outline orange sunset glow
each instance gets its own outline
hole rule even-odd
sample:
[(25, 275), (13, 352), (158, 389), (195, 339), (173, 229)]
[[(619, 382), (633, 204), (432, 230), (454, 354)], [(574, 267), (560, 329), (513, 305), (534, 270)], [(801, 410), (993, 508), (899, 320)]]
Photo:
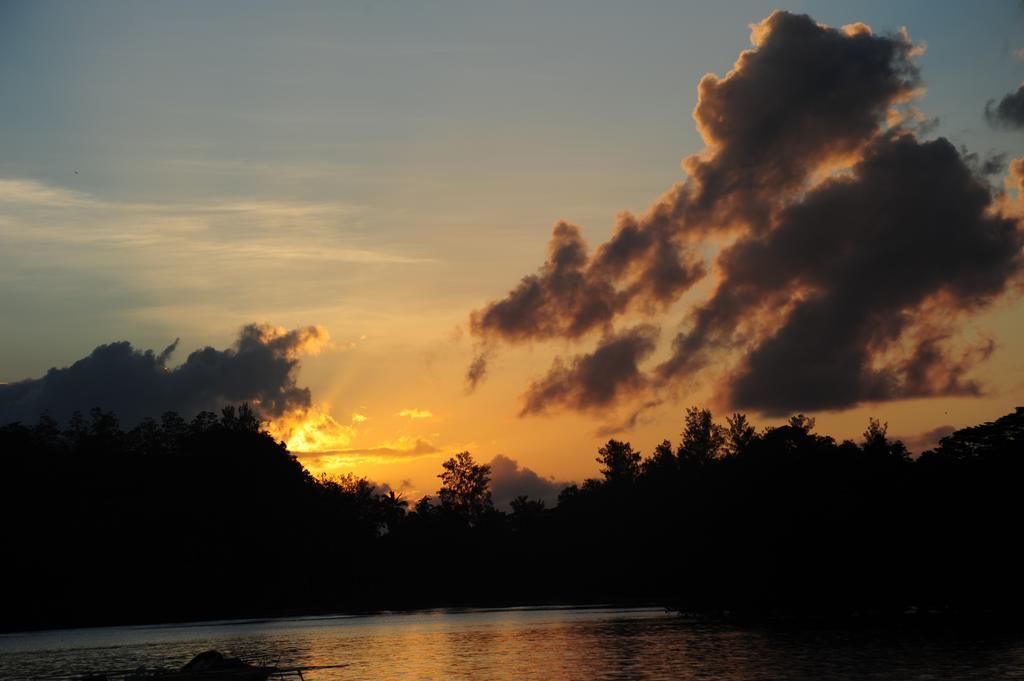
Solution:
[[(652, 139), (657, 159), (642, 172), (566, 173), (557, 178), (527, 175), (518, 193), (530, 201), (504, 201), (471, 179), (475, 166), (428, 180), (460, 198), (420, 210), (418, 222), (441, 237), (424, 240), (402, 227), (385, 239), (385, 224), (402, 224), (405, 203), (425, 200), (415, 183), (392, 205), (376, 205), (354, 190), (321, 195), (282, 185), (277, 193), (254, 186), (206, 196), (126, 199), (84, 182), (13, 176), (0, 180), (0, 198), (9, 208), (4, 237), (30, 259), (36, 244), (64, 242), (83, 258), (82, 272), (116, 271), (107, 244), (123, 243), (140, 269), (134, 285), (150, 301), (114, 316), (108, 329), (85, 333), (85, 339), (131, 338), (136, 348), (172, 346), (154, 355), (168, 371), (191, 370), (189, 352), (207, 345), (230, 353), (263, 352), (269, 364), (241, 364), (238, 376), (182, 402), (184, 409), (215, 408), (218, 400), (249, 401), (311, 472), (365, 476), (376, 482), (428, 492), (436, 485), (436, 465), (454, 452), (470, 447), (483, 461), (506, 455), (546, 479), (582, 480), (594, 474), (592, 453), (609, 436), (626, 438), (645, 451), (678, 432), (685, 407), (704, 404), (720, 415), (743, 410), (759, 426), (775, 425), (792, 413), (807, 412), (836, 437), (858, 436), (870, 417), (884, 415), (893, 431), (919, 450), (936, 444), (931, 435), (1001, 414), (1024, 400), (1018, 357), (1024, 355), (1016, 264), (1008, 260), (970, 263), (958, 274), (894, 283), (905, 297), (857, 289), (857, 279), (841, 280), (845, 268), (869, 267), (893, 227), (815, 245), (850, 257), (821, 272), (796, 246), (809, 197), (840, 201), (843, 187), (869, 183), (879, 154), (940, 153), (944, 129), (928, 106), (942, 82), (923, 75), (935, 49), (909, 27), (837, 18), (802, 25), (782, 13), (749, 22), (745, 49), (723, 60), (696, 60), (687, 96), (675, 102), (668, 145)], [(801, 110), (796, 101), (813, 94), (789, 82), (790, 98), (758, 111), (777, 59), (799, 70), (806, 55), (791, 48), (811, 32), (843, 54), (874, 44), (890, 61), (889, 72), (863, 73), (865, 96), (835, 89), (839, 110)], [(0, 374), (10, 384), (82, 356), (71, 340), (47, 355), (25, 330)], [(1015, 160), (991, 179), (992, 201), (979, 209), (991, 220), (1021, 215)], [(820, 359), (782, 400), (761, 393), (778, 380), (761, 361), (785, 362), (790, 354)], [(321, 157), (294, 168), (298, 176), (344, 188), (347, 175)], [(267, 171), (258, 165), (223, 167), (225, 181), (255, 173), (275, 187), (293, 170)], [(212, 297), (188, 292), (223, 288), (231, 291), (230, 315)], [(1015, 141), (988, 130), (978, 145), (1012, 149)], [(823, 399), (818, 379), (845, 383)], [(825, 328), (843, 328), (843, 342), (824, 341)], [(791, 269), (784, 278), (750, 275), (777, 267)], [(797, 334), (807, 339), (803, 351), (786, 339)], [(168, 400), (152, 407), (154, 413), (178, 406)], [(850, 314), (824, 321), (844, 304)], [(990, 282), (979, 279), (983, 272), (1002, 272)], [(512, 153), (507, 173), (523, 159)], [(850, 375), (828, 376), (846, 364)], [(867, 207), (867, 193), (852, 201)], [(244, 233), (244, 245), (227, 240)]]
[(0, 680), (97, 681), (520, 679), (879, 681), (1024, 678), (1024, 561), (1018, 556), (1024, 479), (1024, 1), (662, 2), (435, 0), (428, 2), (3, 0), (0, 20), (0, 516), (7, 591), (0, 613)]

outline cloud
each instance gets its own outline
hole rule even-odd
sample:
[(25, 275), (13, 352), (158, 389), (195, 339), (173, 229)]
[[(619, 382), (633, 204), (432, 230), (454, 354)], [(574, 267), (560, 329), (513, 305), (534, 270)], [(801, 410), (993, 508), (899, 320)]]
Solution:
[(1018, 199), (1024, 200), (1024, 158), (1018, 158), (1010, 161), (1009, 166), (1009, 173), (1007, 179), (1007, 184), (1011, 185), (1018, 195)]
[(295, 375), (301, 355), (317, 353), (330, 340), (327, 331), (318, 325), (288, 330), (264, 324), (249, 324), (242, 328), (234, 344), (223, 351), (208, 347), (193, 351), (181, 365), (169, 369), (167, 362), (179, 344), (177, 340), (160, 353), (136, 350), (127, 340), (99, 346), (87, 356), (64, 368), (52, 368), (43, 376), (0, 386), (0, 424), (18, 420), (33, 422), (45, 411), (63, 422), (75, 411), (84, 412), (96, 407), (116, 412), (124, 424), (133, 424), (148, 416), (157, 417), (170, 409), (188, 417), (202, 410), (216, 410), (229, 403), (250, 402), (266, 417), (272, 418), (293, 410), (307, 410), (312, 402), (309, 390), (296, 384)]
[(135, 203), (111, 201), (26, 178), (0, 178), (0, 205), (9, 213), (3, 236), (17, 243), (111, 247), (130, 250), (138, 256), (172, 257), (183, 251), (190, 256), (234, 264), (257, 259), (276, 262), (301, 261), (333, 263), (400, 264), (430, 262), (421, 258), (352, 247), (339, 232), (338, 225), (356, 220), (361, 208), (344, 203), (228, 198), (199, 203)]
[[(203, 201), (120, 201), (23, 178), (1, 178), (0, 187), (0, 274), (16, 282), (19, 308), (37, 306), (36, 335), (54, 329), (64, 332), (68, 320), (43, 314), (72, 308), (80, 313), (102, 308), (102, 314), (87, 315), (87, 322), (97, 327), (104, 318), (169, 325), (191, 335), (214, 327), (223, 333), (224, 307), (229, 303), (239, 321), (294, 314), (299, 296), (303, 309), (344, 309), (353, 314), (369, 305), (382, 315), (379, 302), (396, 271), (425, 266), (430, 260), (391, 240), (388, 244), (360, 227), (370, 213), (369, 208), (340, 201), (313, 201), (285, 198), (214, 197)], [(89, 294), (80, 309), (73, 304), (87, 289)], [(342, 295), (358, 285), (362, 295), (355, 297)], [(63, 295), (65, 282), (71, 282), (72, 295)], [(220, 291), (226, 294), (212, 297), (209, 291)]]
[(382, 443), (376, 446), (360, 448), (344, 448), (293, 452), (306, 467), (319, 471), (328, 471), (342, 469), (346, 470), (358, 465), (370, 463), (391, 463), (440, 453), (442, 450), (430, 442), (421, 438), (400, 437), (394, 441)]
[(521, 416), (544, 412), (555, 405), (580, 410), (594, 409), (611, 405), (624, 397), (638, 393), (648, 386), (648, 379), (639, 369), (638, 363), (655, 350), (658, 328), (648, 325), (640, 325), (618, 334), (608, 334), (592, 353), (577, 356), (567, 363), (558, 358), (545, 376), (533, 382), (522, 398)]
[(960, 152), (963, 159), (973, 173), (980, 177), (995, 176), (1003, 174), (1008, 168), (1005, 153), (990, 153), (983, 157), (976, 153), (967, 151), (966, 148), (961, 147)]
[(520, 466), (516, 460), (500, 454), (490, 460), (492, 500), (498, 509), (509, 509), (511, 501), (520, 496), (526, 496), (535, 500), (542, 500), (549, 506), (554, 505), (560, 491), (572, 483), (555, 481), (554, 478), (544, 478), (529, 468)]
[[(779, 11), (752, 27), (751, 45), (723, 78), (710, 74), (701, 79), (693, 117), (707, 147), (682, 162), (688, 178), (670, 189), (643, 215), (621, 214), (611, 239), (590, 252), (577, 226), (556, 224), (544, 265), (505, 296), (470, 314), (470, 330), (491, 353), (497, 344), (560, 339), (574, 342), (598, 330), (603, 338), (595, 352), (556, 362), (548, 374), (533, 381), (523, 398), (522, 414), (539, 413), (554, 405), (583, 411), (610, 406), (626, 395), (657, 403), (666, 389), (683, 390), (712, 365), (727, 367), (716, 384), (728, 405), (774, 415), (797, 410), (846, 408), (860, 402), (943, 395), (978, 395), (984, 390), (969, 373), (995, 349), (994, 339), (965, 342), (959, 333), (965, 321), (1004, 294), (1021, 273), (1022, 234), (1016, 219), (1000, 214), (1000, 201), (984, 176), (997, 172), (1002, 162), (996, 157), (982, 161), (942, 139), (922, 141), (929, 128), (926, 118), (909, 103), (923, 91), (916, 58), (924, 51), (904, 31), (882, 36), (861, 23), (834, 29), (802, 15)], [(650, 378), (640, 362), (655, 353), (654, 337), (613, 331), (620, 315), (661, 315), (704, 275), (706, 265), (695, 254), (717, 247), (711, 297), (684, 312), (684, 327)], [(477, 358), (471, 372), (478, 381), (485, 367)], [(622, 424), (633, 425), (642, 408)]]
[(627, 431), (631, 430), (640, 422), (643, 415), (653, 409), (661, 405), (663, 401), (659, 399), (653, 399), (644, 403), (638, 408), (633, 411), (622, 421), (602, 426), (595, 431), (595, 436), (603, 438)]
[(865, 147), (863, 158), (849, 173), (829, 179), (780, 212), (770, 232), (746, 234), (718, 257), (722, 278), (712, 298), (692, 312), (690, 330), (675, 337), (672, 357), (658, 368), (661, 379), (690, 378), (722, 350), (743, 349), (742, 358), (728, 381), (729, 404), (777, 416), (796, 410), (839, 409), (861, 402), (928, 396), (978, 394), (981, 388), (964, 374), (994, 349), (990, 339), (958, 353), (951, 348), (952, 326), (960, 316), (982, 309), (1002, 293), (1021, 270), (1024, 239), (1016, 221), (993, 213), (993, 192), (965, 163), (958, 151), (945, 138), (922, 143), (909, 133), (885, 135)]
[(951, 434), (957, 430), (954, 426), (948, 425), (943, 425), (918, 434), (905, 437), (893, 437), (892, 440), (899, 440), (903, 442), (911, 453), (918, 454), (936, 447), (941, 439)]
[(330, 414), (330, 407), (327, 403), (317, 406), (308, 405), (295, 407), (275, 417), (267, 428), (277, 440), (285, 442), (291, 453), (305, 452), (328, 451), (347, 448), (358, 434), (357, 425), (366, 421), (367, 417), (353, 412), (349, 424), (341, 423)]
[[(670, 189), (641, 217), (625, 212), (618, 217), (612, 238), (590, 254), (578, 226), (557, 222), (548, 246), (548, 258), (537, 273), (528, 275), (506, 296), (470, 314), (470, 331), (485, 341), (513, 343), (554, 338), (575, 339), (595, 330), (607, 332), (613, 319), (629, 310), (654, 314), (663, 311), (705, 275), (705, 267), (693, 248), (694, 240), (713, 230), (741, 224), (763, 230), (774, 207), (803, 189), (807, 180), (822, 167), (853, 154), (879, 131), (888, 109), (910, 99), (919, 87), (919, 73), (912, 59), (918, 50), (904, 34), (877, 36), (861, 24), (840, 30), (819, 25), (806, 16), (777, 11), (752, 29), (753, 50), (743, 51), (733, 70), (722, 79), (710, 74), (701, 79), (694, 118), (708, 148), (683, 162), (690, 179)], [(476, 381), (483, 374), (477, 369), (470, 372)]]
[(575, 339), (596, 330), (606, 330), (616, 317), (628, 311), (651, 313), (662, 311), (700, 280), (706, 274), (704, 265), (690, 247), (670, 206), (661, 200), (641, 217), (625, 212), (618, 216), (613, 236), (590, 254), (579, 227), (562, 221), (556, 224), (548, 245), (548, 258), (537, 273), (525, 277), (505, 298), (492, 302), (471, 314), (470, 331), (485, 341), (519, 342), (555, 338)]
[(1024, 83), (1014, 91), (1006, 94), (998, 103), (993, 99), (986, 104), (985, 115), (990, 124), (994, 127), (1001, 127), (1017, 129), (1024, 128)]
[(404, 409), (397, 413), (398, 416), (407, 417), (413, 420), (427, 419), (432, 417), (434, 415), (428, 410), (422, 410), (415, 408), (411, 408), (407, 409)]
[(489, 352), (485, 351), (478, 351), (467, 370), (466, 377), (466, 383), (467, 391), (472, 393), (487, 373)]
[(315, 457), (328, 456), (370, 459), (382, 459), (409, 458), (438, 453), (440, 449), (424, 439), (418, 438), (414, 439), (400, 438), (394, 443), (383, 444), (375, 447), (344, 449), (313, 452), (304, 452), (302, 456), (310, 456)]
[[(538, 273), (526, 276), (505, 298), (491, 303), (471, 315), (470, 326), (472, 332), (482, 339), (512, 342), (554, 338), (577, 338), (593, 330), (605, 328), (619, 314), (628, 309), (633, 301), (643, 300), (647, 306), (670, 303), (704, 275), (703, 265), (689, 256), (678, 252), (667, 233), (655, 234), (651, 226), (627, 214), (621, 217), (615, 236), (591, 257), (578, 227), (565, 222), (556, 223), (548, 248), (548, 258)], [(470, 379), (482, 377), (479, 355), (470, 371)]]
[(808, 16), (777, 11), (751, 29), (753, 49), (742, 52), (733, 69), (723, 79), (709, 73), (700, 80), (694, 118), (708, 149), (683, 163), (690, 176), (690, 191), (683, 194), (682, 208), (689, 223), (734, 224), (759, 232), (766, 228), (773, 210), (802, 190), (808, 179), (821, 169), (858, 154), (862, 146), (878, 134), (891, 107), (909, 101), (920, 88), (920, 73), (913, 59), (920, 51), (904, 33), (877, 36), (861, 23), (837, 29), (818, 24)]
[(78, 209), (95, 207), (100, 204), (86, 194), (48, 185), (34, 180), (21, 178), (0, 179), (0, 204), (10, 206), (14, 205), (59, 208), (69, 208)]
[[(683, 162), (690, 178), (667, 191), (644, 215), (620, 214), (612, 238), (590, 253), (578, 227), (562, 221), (556, 224), (549, 244), (547, 260), (537, 273), (526, 276), (508, 295), (470, 314), (470, 331), (488, 345), (558, 338), (575, 339), (594, 331), (608, 333), (615, 318), (627, 312), (660, 314), (703, 277), (707, 271), (694, 246), (709, 232), (742, 224), (762, 229), (773, 207), (802, 190), (810, 177), (829, 164), (851, 155), (878, 132), (888, 109), (911, 98), (920, 81), (913, 59), (917, 49), (904, 34), (878, 37), (861, 25), (838, 30), (819, 25), (806, 16), (777, 11), (752, 29), (753, 49), (742, 53), (733, 70), (722, 79), (710, 74), (701, 80), (694, 118), (708, 148)], [(487, 364), (478, 355), (469, 373), (471, 386), (481, 379)]]

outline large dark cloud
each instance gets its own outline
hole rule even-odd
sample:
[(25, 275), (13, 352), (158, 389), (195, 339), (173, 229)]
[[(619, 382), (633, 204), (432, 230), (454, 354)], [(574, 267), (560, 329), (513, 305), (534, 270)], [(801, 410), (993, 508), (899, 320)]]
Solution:
[(882, 136), (865, 148), (864, 157), (848, 174), (830, 179), (781, 212), (770, 232), (745, 235), (718, 257), (723, 277), (713, 297), (693, 313), (692, 329), (674, 339), (674, 355), (658, 369), (662, 378), (691, 377), (719, 350), (743, 347), (746, 351), (729, 385), (731, 405), (773, 414), (812, 409), (836, 409), (862, 402), (937, 395), (977, 394), (980, 387), (965, 375), (974, 363), (992, 350), (991, 341), (956, 353), (949, 349), (950, 326), (961, 315), (979, 310), (1004, 291), (1021, 270), (1023, 238), (1016, 221), (993, 213), (992, 189), (973, 173), (956, 149), (945, 138), (922, 143), (909, 133)]
[(648, 379), (639, 369), (639, 363), (655, 350), (658, 332), (657, 328), (649, 325), (641, 325), (617, 334), (612, 334), (603, 338), (594, 352), (574, 357), (569, 363), (558, 358), (547, 374), (533, 382), (522, 398), (521, 415), (543, 412), (553, 406), (562, 406), (580, 410), (585, 410), (609, 406), (625, 396), (636, 394), (647, 387)]
[(63, 422), (75, 411), (85, 412), (94, 407), (115, 411), (124, 423), (130, 425), (148, 416), (157, 417), (170, 409), (188, 417), (202, 410), (216, 410), (228, 403), (251, 402), (265, 416), (271, 418), (292, 410), (308, 409), (311, 402), (310, 390), (296, 385), (295, 374), (301, 353), (318, 348), (328, 338), (325, 330), (314, 326), (289, 331), (259, 324), (251, 324), (242, 328), (233, 346), (223, 350), (208, 347), (192, 352), (181, 365), (171, 368), (166, 364), (177, 347), (177, 341), (159, 353), (138, 350), (125, 341), (102, 345), (68, 367), (51, 369), (43, 376), (0, 386), (0, 424), (17, 420), (33, 422), (44, 412)]
[(986, 117), (993, 126), (1019, 129), (1024, 127), (1024, 84), (1014, 91), (1007, 94), (999, 101), (991, 100), (987, 103), (985, 111)]
[(520, 496), (526, 496), (534, 500), (541, 500), (550, 506), (554, 505), (560, 491), (572, 483), (555, 481), (554, 479), (542, 477), (529, 468), (522, 466), (515, 460), (499, 454), (490, 461), (492, 499), (496, 507), (506, 509), (510, 507), (510, 502)]
[(754, 49), (742, 52), (733, 70), (723, 79), (708, 73), (701, 81), (694, 117), (709, 150), (684, 162), (694, 188), (684, 199), (688, 223), (738, 224), (744, 229), (766, 229), (773, 210), (798, 191), (816, 171), (857, 154), (862, 146), (878, 134), (891, 106), (911, 99), (921, 80), (913, 58), (917, 49), (905, 34), (877, 35), (861, 23), (838, 29), (820, 25), (807, 16), (777, 11), (752, 29)]
[[(470, 330), (485, 346), (557, 338), (576, 340), (595, 330), (608, 334), (615, 319), (625, 313), (655, 314), (664, 311), (706, 274), (695, 247), (710, 231), (739, 227), (762, 232), (779, 206), (803, 190), (814, 175), (856, 154), (867, 141), (878, 135), (892, 106), (908, 100), (919, 86), (919, 74), (913, 59), (916, 48), (905, 35), (879, 36), (860, 24), (839, 30), (816, 24), (810, 17), (778, 11), (753, 28), (753, 49), (742, 53), (734, 69), (722, 79), (710, 74), (702, 78), (694, 117), (708, 148), (683, 162), (690, 178), (667, 191), (644, 215), (620, 214), (611, 238), (590, 253), (577, 227), (563, 222), (555, 226), (545, 263), (536, 274), (528, 275), (507, 296), (471, 313)], [(485, 355), (476, 356), (467, 377), (473, 387), (486, 371)]]
[[(924, 119), (916, 110), (898, 111), (922, 90), (916, 48), (905, 32), (879, 36), (860, 23), (835, 30), (796, 13), (776, 12), (752, 28), (752, 45), (724, 78), (708, 74), (700, 82), (694, 118), (707, 148), (683, 161), (688, 178), (670, 189), (643, 215), (622, 214), (611, 239), (589, 252), (577, 228), (562, 222), (556, 227), (546, 264), (506, 296), (471, 314), (471, 330), (488, 353), (498, 344), (551, 339), (576, 341), (597, 330), (604, 337), (595, 351), (557, 364), (526, 391), (522, 415), (558, 406), (580, 410), (611, 406), (619, 396), (637, 396), (654, 405), (666, 395), (652, 386), (686, 388), (709, 366), (733, 362), (717, 385), (730, 405), (774, 414), (803, 409), (840, 409), (858, 402), (941, 395), (973, 395), (982, 392), (970, 371), (996, 347), (993, 340), (958, 345), (964, 319), (991, 304), (1020, 276), (1022, 239), (1017, 219), (1000, 215), (1000, 201), (984, 177), (1002, 167), (999, 158), (982, 161), (942, 139), (925, 143), (892, 121)], [(686, 313), (686, 331), (674, 337), (670, 355), (650, 377), (640, 363), (655, 351), (652, 336), (614, 333), (619, 315), (662, 313), (706, 273), (696, 255), (709, 238), (722, 245), (716, 263), (720, 278), (709, 300)], [(1015, 99), (989, 108), (998, 117), (1013, 111)], [(471, 369), (471, 380), (478, 381), (487, 365), (478, 357)]]

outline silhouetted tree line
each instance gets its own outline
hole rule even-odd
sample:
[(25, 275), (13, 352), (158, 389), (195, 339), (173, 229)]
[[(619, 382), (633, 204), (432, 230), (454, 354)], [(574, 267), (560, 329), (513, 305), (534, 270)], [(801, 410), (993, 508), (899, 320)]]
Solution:
[(314, 478), (263, 427), (257, 415), (245, 405), (184, 420), (173, 412), (123, 431), (114, 414), (97, 409), (62, 426), (45, 416), (33, 426), (16, 423), (0, 428), (5, 598), (1, 625), (9, 628), (254, 616), (318, 611), (531, 603), (658, 602), (681, 610), (745, 615), (784, 614), (1012, 613), (1024, 603), (1019, 545), (1023, 515), (1024, 407), (991, 423), (956, 431), (915, 459), (873, 419), (859, 444), (814, 433), (814, 420), (799, 414), (782, 426), (756, 431), (740, 413), (718, 425), (708, 410), (689, 408), (678, 445), (665, 440), (645, 458), (628, 443), (610, 439), (597, 453), (601, 476), (563, 489), (555, 507), (520, 496), (506, 512), (493, 507), (489, 468), (464, 451), (443, 463), (439, 493), (414, 503), (356, 477)]

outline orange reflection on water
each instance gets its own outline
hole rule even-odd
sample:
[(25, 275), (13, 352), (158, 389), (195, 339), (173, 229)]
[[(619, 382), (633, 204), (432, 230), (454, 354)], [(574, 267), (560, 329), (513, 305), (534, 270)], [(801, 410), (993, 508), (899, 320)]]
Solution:
[(726, 680), (783, 679), (796, 681), (931, 678), (979, 679), (1024, 678), (1024, 638), (1015, 630), (971, 638), (944, 627), (896, 625), (858, 628), (742, 627), (693, 621), (658, 609), (570, 608), (439, 611), (364, 616), (316, 617), (197, 624), (101, 628), (38, 632), (0, 637), (0, 678), (52, 677), (58, 671), (70, 678), (90, 670), (146, 667), (176, 668), (203, 650), (216, 649), (227, 654), (286, 667), (344, 664), (341, 668), (307, 671), (305, 681), (350, 681), (370, 679), (484, 679), (491, 681), (570, 679)]

